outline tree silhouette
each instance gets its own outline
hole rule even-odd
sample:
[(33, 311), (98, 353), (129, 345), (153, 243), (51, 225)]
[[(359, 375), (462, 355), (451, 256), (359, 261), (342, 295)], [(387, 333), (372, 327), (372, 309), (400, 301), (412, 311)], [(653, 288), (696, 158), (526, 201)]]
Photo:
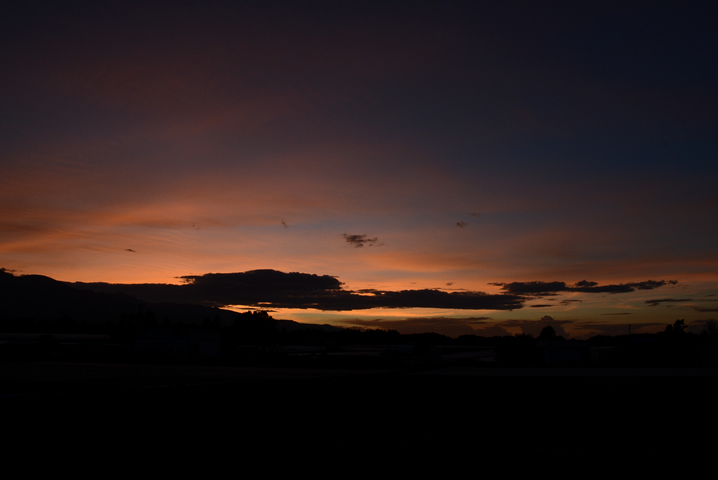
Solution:
[(531, 334), (522, 333), (511, 336), (502, 336), (496, 349), (497, 360), (500, 364), (508, 366), (521, 366), (532, 365), (536, 363), (536, 356), (535, 351), (536, 343)]
[(685, 330), (686, 328), (684, 319), (680, 319), (675, 321), (673, 325), (666, 325), (665, 333), (670, 336), (680, 336), (686, 333)]
[(271, 343), (277, 334), (276, 327), (276, 321), (265, 311), (249, 311), (238, 314), (230, 330), (230, 334), (233, 340), (238, 343), (252, 344), (259, 345)]
[(718, 321), (714, 320), (706, 320), (705, 323), (705, 327), (704, 332), (710, 336), (714, 336), (718, 335)]
[(554, 328), (552, 326), (548, 325), (542, 329), (542, 330), (539, 335), (538, 339), (541, 340), (553, 340), (557, 338), (557, 335)]

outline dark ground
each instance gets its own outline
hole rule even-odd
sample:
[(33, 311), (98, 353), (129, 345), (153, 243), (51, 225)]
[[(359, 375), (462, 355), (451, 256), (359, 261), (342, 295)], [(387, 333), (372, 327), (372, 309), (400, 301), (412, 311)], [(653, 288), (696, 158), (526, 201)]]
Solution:
[(339, 467), (341, 472), (386, 470), (397, 473), (437, 468), (443, 472), (499, 468), (508, 471), (537, 472), (543, 470), (613, 473), (666, 472), (684, 473), (715, 464), (716, 431), (715, 395), (718, 372), (714, 369), (557, 369), (461, 368), (417, 371), (288, 369), (206, 366), (82, 364), (51, 362), (0, 363), (0, 400), (5, 418), (5, 453), (30, 453), (41, 459), (54, 454), (83, 466), (84, 459), (102, 457), (122, 468), (142, 458), (167, 471), (198, 461), (210, 469), (220, 465), (313, 471)]

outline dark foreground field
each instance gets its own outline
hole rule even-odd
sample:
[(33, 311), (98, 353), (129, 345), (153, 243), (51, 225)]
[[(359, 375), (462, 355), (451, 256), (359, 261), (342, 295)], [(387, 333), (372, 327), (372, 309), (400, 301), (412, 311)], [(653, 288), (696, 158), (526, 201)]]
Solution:
[(437, 468), (443, 471), (490, 468), (529, 472), (561, 470), (583, 472), (685, 472), (714, 464), (716, 441), (715, 397), (717, 373), (715, 369), (559, 369), (459, 368), (416, 371), (291, 369), (205, 366), (82, 364), (51, 362), (21, 362), (0, 364), (0, 400), (6, 420), (4, 431), (5, 453), (29, 453), (42, 459), (51, 454), (71, 459), (79, 467), (86, 459), (102, 457), (120, 467), (150, 460), (154, 467), (167, 472), (196, 461), (208, 469), (227, 464), (240, 468), (323, 470), (331, 466), (347, 473), (356, 470), (403, 472)]

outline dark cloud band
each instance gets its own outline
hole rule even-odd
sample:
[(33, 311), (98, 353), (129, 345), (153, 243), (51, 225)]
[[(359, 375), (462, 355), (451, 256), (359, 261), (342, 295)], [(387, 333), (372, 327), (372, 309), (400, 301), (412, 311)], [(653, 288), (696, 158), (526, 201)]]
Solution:
[[(562, 292), (621, 293), (638, 289), (651, 289), (675, 282), (669, 281), (650, 281), (617, 285), (598, 286), (595, 282), (581, 282), (573, 286), (568, 286), (563, 282), (515, 282), (502, 285), (503, 294), (492, 294), (476, 291), (456, 291), (450, 292), (434, 289), (390, 291), (369, 289), (354, 291), (344, 289), (342, 283), (334, 276), (293, 272), (287, 273), (268, 269), (234, 273), (214, 273), (177, 277), (184, 281), (184, 285), (152, 284), (112, 284), (98, 283), (73, 285), (101, 292), (125, 293), (149, 302), (191, 303), (217, 307), (241, 305), (265, 308), (310, 308), (328, 311), (341, 311), (380, 308), (431, 308), (477, 310), (514, 310), (523, 308), (526, 301), (537, 297), (555, 295)], [(548, 307), (553, 305), (543, 304), (531, 306), (535, 308)]]
[(166, 302), (193, 303), (211, 306), (245, 305), (266, 308), (311, 308), (332, 311), (379, 308), (442, 308), (484, 310), (510, 310), (523, 308), (524, 298), (510, 294), (489, 294), (481, 292), (448, 292), (432, 289), (395, 291), (367, 290), (356, 292), (343, 289), (340, 281), (334, 276), (299, 273), (286, 273), (273, 270), (254, 270), (240, 273), (214, 273), (179, 277), (187, 283), (180, 285), (154, 284), (73, 284), (96, 291), (125, 293), (149, 302)]
[(509, 294), (538, 297), (554, 295), (564, 292), (599, 293), (627, 293), (639, 290), (651, 290), (668, 285), (674, 285), (678, 283), (676, 280), (663, 280), (657, 281), (649, 280), (641, 282), (631, 282), (623, 284), (618, 284), (600, 285), (596, 282), (583, 280), (571, 285), (561, 282), (546, 282), (540, 281), (522, 282), (500, 283), (492, 283), (491, 285), (501, 286), (503, 291)]

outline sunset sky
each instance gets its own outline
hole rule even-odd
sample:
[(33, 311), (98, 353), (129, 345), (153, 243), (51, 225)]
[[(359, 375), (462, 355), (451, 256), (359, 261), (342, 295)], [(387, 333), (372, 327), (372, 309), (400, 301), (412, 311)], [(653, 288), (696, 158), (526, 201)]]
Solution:
[[(339, 305), (256, 301), (244, 295), (213, 300), (215, 305), (267, 306), (274, 317), (306, 322), (457, 334), (537, 333), (549, 321), (559, 333), (578, 337), (658, 330), (680, 318), (698, 333), (703, 321), (718, 318), (718, 10), (716, 2), (382, 2), (4, 1), (0, 11), (0, 266), (17, 274), (39, 274), (70, 282), (183, 284), (209, 278), (244, 282), (244, 276), (201, 276), (270, 270), (336, 277), (338, 288), (355, 300)], [(393, 300), (357, 303), (355, 296), (376, 297)]]

